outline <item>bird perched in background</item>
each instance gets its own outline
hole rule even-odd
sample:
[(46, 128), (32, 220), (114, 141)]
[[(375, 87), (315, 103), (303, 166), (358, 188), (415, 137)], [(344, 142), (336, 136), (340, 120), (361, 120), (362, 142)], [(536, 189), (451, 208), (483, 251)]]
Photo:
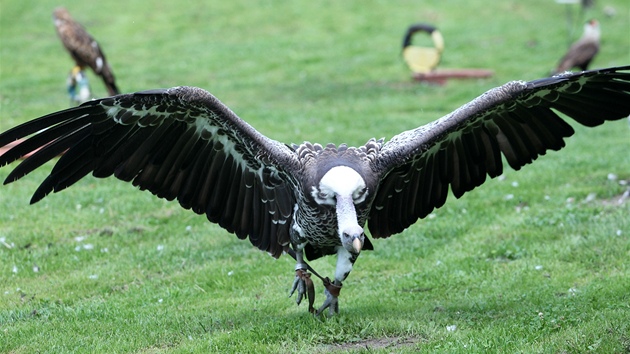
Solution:
[(67, 79), (67, 87), (72, 103), (76, 105), (83, 103), (87, 101), (92, 98), (91, 92), (88, 80), (86, 76), (84, 71), (79, 68), (81, 67), (75, 66), (71, 71)]
[(115, 83), (114, 75), (99, 45), (80, 24), (73, 19), (65, 8), (59, 7), (54, 10), (53, 14), (53, 18), (57, 33), (63, 44), (74, 60), (79, 70), (72, 69), (72, 75), (83, 71), (86, 67), (90, 67), (94, 72), (102, 78), (107, 89), (109, 95), (113, 96), (120, 93)]
[[(417, 24), (409, 27), (404, 37), (402, 46), (403, 58), (413, 73), (427, 73), (434, 70), (440, 62), (441, 56), (444, 49), (444, 41), (440, 32), (433, 26), (426, 24)], [(427, 32), (431, 37), (433, 41), (434, 47), (426, 47), (414, 45), (412, 43), (412, 36), (418, 32)]]
[(569, 50), (562, 58), (553, 73), (556, 74), (569, 70), (576, 67), (582, 70), (587, 70), (590, 63), (598, 52), (600, 47), (600, 29), (599, 22), (594, 19), (590, 19), (584, 26), (584, 31), (582, 37), (570, 46)]
[(153, 90), (88, 101), (80, 106), (47, 115), (25, 123), (0, 134), (0, 148), (27, 137), (0, 157), (0, 167), (36, 150), (7, 176), (5, 184), (18, 180), (65, 151), (33, 196), (30, 203), (36, 203), (51, 192), (62, 191), (90, 173), (96, 177), (114, 176), (168, 200), (177, 199), (182, 207), (207, 216), (208, 220), (276, 257), (286, 252), (296, 259), (293, 290), (297, 290), (298, 303), (313, 290), (307, 271), (319, 276), (305, 261), (336, 254), (337, 262), (333, 280), (323, 277), (327, 298), (317, 312), (337, 312), (339, 292), (361, 251), (374, 249), (365, 229), (375, 238), (386, 238), (399, 233), (444, 204), (450, 191), (457, 198), (503, 172), (502, 154), (510, 166), (517, 170), (550, 150), (560, 150), (575, 130), (565, 121), (570, 118), (589, 128), (630, 115), (630, 66), (572, 74), (568, 73), (529, 82), (513, 81), (491, 90), (436, 121), (398, 134), (388, 141), (371, 139), (359, 147), (314, 144), (307, 142), (291, 146), (269, 138), (258, 132), (208, 92), (198, 88), (187, 87)]

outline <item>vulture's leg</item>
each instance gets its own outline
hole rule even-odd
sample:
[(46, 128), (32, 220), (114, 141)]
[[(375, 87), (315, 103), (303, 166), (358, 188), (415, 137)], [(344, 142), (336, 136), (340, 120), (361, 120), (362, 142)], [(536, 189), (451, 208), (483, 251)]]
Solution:
[(330, 315), (338, 313), (339, 309), (338, 298), (342, 285), (342, 281), (346, 279), (352, 269), (353, 265), (359, 255), (348, 252), (344, 247), (340, 246), (337, 249), (337, 263), (335, 273), (335, 279), (331, 282), (329, 278), (325, 278), (324, 282), (326, 299), (321, 307), (317, 310), (316, 315), (320, 315), (328, 307)]
[(299, 305), (304, 297), (306, 297), (307, 293), (307, 278), (310, 276), (307, 272), (307, 266), (303, 259), (303, 254), (302, 250), (298, 250), (300, 251), (295, 251), (296, 265), (295, 270), (296, 276), (289, 296), (290, 298), (297, 289), (297, 293), (296, 302)]
[(329, 314), (332, 315), (339, 312), (338, 298), (342, 285), (341, 281), (335, 279), (332, 283), (328, 277), (324, 281), (326, 299), (321, 307), (317, 310), (316, 315), (319, 316), (327, 307), (329, 310)]

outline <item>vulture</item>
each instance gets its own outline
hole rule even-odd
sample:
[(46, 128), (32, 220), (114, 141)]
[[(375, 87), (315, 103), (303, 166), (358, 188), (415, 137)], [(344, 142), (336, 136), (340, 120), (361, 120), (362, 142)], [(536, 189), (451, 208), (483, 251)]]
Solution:
[[(426, 24), (415, 24), (408, 28), (403, 39), (402, 49), (403, 53), (403, 58), (413, 73), (427, 73), (432, 71), (436, 68), (440, 61), (442, 53), (444, 49), (444, 40), (441, 34), (434, 26)], [(426, 47), (414, 45), (412, 43), (412, 36), (416, 33), (421, 31), (430, 34), (434, 44), (434, 47)]]
[[(85, 68), (90, 67), (96, 75), (100, 76), (103, 80), (109, 95), (112, 96), (120, 93), (115, 81), (114, 74), (99, 45), (93, 37), (87, 32), (83, 26), (74, 20), (65, 8), (59, 7), (54, 10), (53, 14), (53, 18), (57, 33), (63, 44), (75, 62), (76, 66), (72, 70), (69, 80), (73, 79), (77, 72), (82, 72)], [(83, 73), (80, 74), (85, 77)]]
[(190, 87), (158, 89), (98, 99), (26, 122), (0, 134), (0, 147), (20, 141), (0, 157), (0, 167), (29, 155), (6, 176), (5, 184), (19, 179), (61, 154), (50, 173), (32, 195), (31, 203), (37, 202), (51, 192), (59, 192), (89, 174), (99, 178), (113, 176), (168, 200), (177, 200), (182, 207), (207, 216), (208, 220), (276, 257), (288, 252), (296, 261), (292, 292), (297, 291), (297, 304), (312, 293), (311, 273), (319, 276), (306, 261), (334, 254), (337, 260), (333, 278), (323, 278), (326, 298), (316, 312), (338, 313), (340, 290), (362, 250), (373, 250), (368, 234), (374, 238), (386, 238), (399, 233), (444, 204), (450, 192), (457, 198), (503, 173), (504, 161), (516, 171), (550, 150), (560, 150), (574, 130), (567, 120), (591, 127), (630, 115), (630, 65), (576, 73), (565, 73), (528, 82), (512, 81), (489, 91), (433, 122), (399, 133), (388, 140), (371, 138), (362, 146), (309, 143), (286, 144), (264, 136), (204, 89)]
[(560, 73), (577, 67), (583, 70), (587, 70), (590, 63), (598, 52), (600, 45), (600, 30), (599, 21), (592, 19), (585, 23), (582, 37), (570, 46), (568, 51), (559, 62), (554, 72), (554, 74)]

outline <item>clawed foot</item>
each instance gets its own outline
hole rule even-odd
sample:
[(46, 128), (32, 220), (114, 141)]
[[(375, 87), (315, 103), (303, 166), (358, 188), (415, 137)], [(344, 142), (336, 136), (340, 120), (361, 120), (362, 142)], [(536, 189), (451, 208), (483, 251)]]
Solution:
[(324, 281), (326, 299), (321, 307), (317, 311), (314, 315), (318, 316), (327, 308), (329, 309), (329, 313), (331, 316), (339, 312), (338, 298), (342, 285), (340, 282), (338, 284), (332, 283), (328, 277)]
[(296, 302), (299, 306), (301, 302), (307, 296), (309, 303), (309, 312), (314, 313), (315, 311), (313, 305), (315, 298), (315, 294), (314, 285), (312, 279), (310, 278), (311, 274), (307, 272), (303, 269), (296, 269), (296, 276), (289, 296), (290, 298), (297, 289)]

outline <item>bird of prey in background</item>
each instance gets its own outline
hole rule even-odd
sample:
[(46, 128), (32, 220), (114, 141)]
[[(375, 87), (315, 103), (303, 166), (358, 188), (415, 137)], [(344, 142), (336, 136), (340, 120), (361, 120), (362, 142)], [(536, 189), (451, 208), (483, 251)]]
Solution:
[[(54, 23), (58, 34), (64, 46), (68, 51), (76, 63), (76, 67), (72, 69), (70, 76), (69, 81), (75, 80), (86, 79), (83, 71), (86, 67), (90, 67), (95, 73), (102, 78), (110, 96), (119, 94), (120, 92), (115, 83), (115, 79), (112, 70), (107, 61), (104, 54), (96, 40), (85, 30), (83, 26), (74, 20), (65, 8), (59, 7), (54, 10), (53, 15)], [(72, 90), (70, 84), (68, 90)]]
[(562, 58), (553, 73), (554, 75), (577, 67), (584, 71), (587, 70), (590, 63), (598, 52), (600, 47), (600, 30), (599, 21), (592, 19), (585, 23), (582, 37), (570, 46), (569, 50)]

